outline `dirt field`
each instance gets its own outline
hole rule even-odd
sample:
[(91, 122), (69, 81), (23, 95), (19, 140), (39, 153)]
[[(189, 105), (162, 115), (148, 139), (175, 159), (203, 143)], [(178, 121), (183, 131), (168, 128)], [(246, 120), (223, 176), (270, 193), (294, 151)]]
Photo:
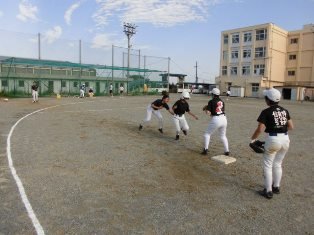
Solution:
[[(280, 195), (274, 195), (273, 200), (267, 200), (256, 193), (263, 188), (262, 165), (262, 157), (252, 152), (248, 147), (250, 137), (257, 125), (256, 120), (261, 110), (266, 107), (264, 100), (233, 98), (226, 101), (228, 124), (227, 135), (229, 142), (231, 155), (237, 159), (235, 163), (224, 165), (210, 160), (210, 156), (223, 154), (223, 147), (217, 135), (213, 136), (210, 146), (210, 155), (205, 157), (200, 154), (203, 147), (203, 133), (210, 119), (200, 110), (208, 101), (208, 97), (194, 95), (189, 102), (192, 112), (199, 116), (199, 120), (195, 120), (187, 114), (187, 119), (191, 129), (188, 136), (181, 135), (179, 141), (174, 140), (175, 130), (171, 115), (163, 109), (164, 125), (164, 134), (159, 134), (157, 119), (153, 117), (151, 123), (140, 132), (138, 128), (139, 122), (145, 117), (147, 104), (159, 97), (101, 97), (81, 99), (75, 98), (63, 98), (59, 100), (51, 98), (40, 98), (40, 103), (32, 104), (30, 99), (10, 99), (8, 103), (0, 100), (0, 234), (37, 234), (28, 215), (9, 167), (6, 149), (8, 135), (12, 126), (22, 117), (41, 108), (52, 107), (26, 117), (16, 126), (11, 138), (11, 150), (14, 167), (23, 184), (28, 199), (43, 229), (46, 234), (272, 234), (313, 234), (314, 229), (313, 220), (313, 179), (314, 103), (284, 101), (279, 103), (289, 110), (296, 128), (290, 133), (291, 145), (284, 162), (284, 169)], [(172, 94), (170, 104), (174, 103), (179, 96)]]

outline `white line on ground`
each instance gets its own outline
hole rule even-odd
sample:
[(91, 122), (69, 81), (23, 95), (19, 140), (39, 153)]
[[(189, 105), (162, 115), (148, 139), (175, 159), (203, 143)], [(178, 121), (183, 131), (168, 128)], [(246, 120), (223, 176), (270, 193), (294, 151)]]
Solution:
[[(12, 127), (7, 138), (7, 156), (9, 164), (9, 167), (16, 183), (20, 193), (23, 202), (29, 216), (37, 233), (42, 235), (45, 234), (45, 233), (37, 217), (34, 212), (26, 194), (25, 191), (24, 187), (21, 180), (20, 179), (13, 164), (13, 162), (11, 154), (11, 137), (15, 128), (21, 121), (29, 116), (41, 111), (48, 109), (49, 108), (45, 108), (33, 112), (19, 119)], [(50, 108), (55, 107), (57, 106), (51, 106), (53, 107), (48, 107)]]
[[(52, 106), (45, 108), (37, 110), (24, 116), (17, 121), (11, 128), (7, 138), (7, 156), (10, 170), (17, 185), (22, 200), (29, 216), (36, 231), (38, 235), (44, 235), (45, 233), (30, 203), (26, 194), (25, 189), (22, 182), (17, 173), (13, 163), (11, 151), (11, 137), (17, 125), (24, 119), (32, 115), (42, 111), (60, 106), (70, 105), (74, 104), (87, 103), (85, 102), (74, 102), (76, 103), (71, 103), (59, 105)], [(88, 101), (91, 102), (96, 102), (94, 101)]]

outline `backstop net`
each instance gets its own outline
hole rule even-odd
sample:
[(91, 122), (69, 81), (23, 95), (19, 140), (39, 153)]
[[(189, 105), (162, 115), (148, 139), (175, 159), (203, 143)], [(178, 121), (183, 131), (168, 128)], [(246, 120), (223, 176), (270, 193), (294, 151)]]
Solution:
[(145, 92), (157, 92), (168, 88), (168, 80), (160, 75), (168, 73), (169, 67), (169, 58), (161, 57), (147, 56), (140, 50), (126, 48), (113, 45), (102, 45), (101, 43), (93, 42), (92, 43), (79, 40), (71, 40), (51, 38), (46, 34), (26, 34), (0, 30), (2, 36), (0, 39), (0, 92), (5, 95), (12, 96), (29, 96), (31, 93), (31, 86), (34, 82), (38, 83), (40, 95), (53, 95), (57, 94), (66, 95), (75, 95), (79, 94), (79, 87), (84, 82), (86, 89), (92, 88), (97, 95), (104, 95), (108, 94), (110, 84), (114, 85), (114, 92), (118, 92), (119, 86), (124, 86), (127, 93), (134, 94)]

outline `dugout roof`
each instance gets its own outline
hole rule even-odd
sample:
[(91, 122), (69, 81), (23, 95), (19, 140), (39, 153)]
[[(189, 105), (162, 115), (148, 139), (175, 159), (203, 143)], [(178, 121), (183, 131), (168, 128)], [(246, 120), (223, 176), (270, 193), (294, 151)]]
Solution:
[(118, 70), (123, 71), (138, 72), (163, 72), (165, 71), (136, 68), (132, 68), (115, 66), (100, 65), (94, 64), (87, 64), (75, 63), (67, 61), (59, 61), (49, 60), (20, 58), (12, 57), (0, 57), (0, 63), (12, 66), (13, 65), (18, 65), (30, 67), (44, 67), (44, 66), (48, 67), (69, 68), (93, 69), (97, 69)]

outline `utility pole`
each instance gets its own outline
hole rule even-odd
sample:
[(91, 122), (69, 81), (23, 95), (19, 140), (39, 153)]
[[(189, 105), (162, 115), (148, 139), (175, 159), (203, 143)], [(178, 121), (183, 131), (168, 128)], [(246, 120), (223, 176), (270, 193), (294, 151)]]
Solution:
[(130, 59), (130, 51), (131, 47), (130, 40), (133, 35), (136, 34), (136, 27), (138, 27), (134, 24), (128, 23), (124, 23), (124, 31), (122, 31), (126, 34), (128, 41), (128, 50), (127, 67), (127, 93), (128, 95), (129, 87), (129, 79)]
[(194, 66), (196, 69), (196, 83), (198, 83), (198, 79), (197, 70), (198, 67), (197, 62), (196, 60), (196, 66)]

